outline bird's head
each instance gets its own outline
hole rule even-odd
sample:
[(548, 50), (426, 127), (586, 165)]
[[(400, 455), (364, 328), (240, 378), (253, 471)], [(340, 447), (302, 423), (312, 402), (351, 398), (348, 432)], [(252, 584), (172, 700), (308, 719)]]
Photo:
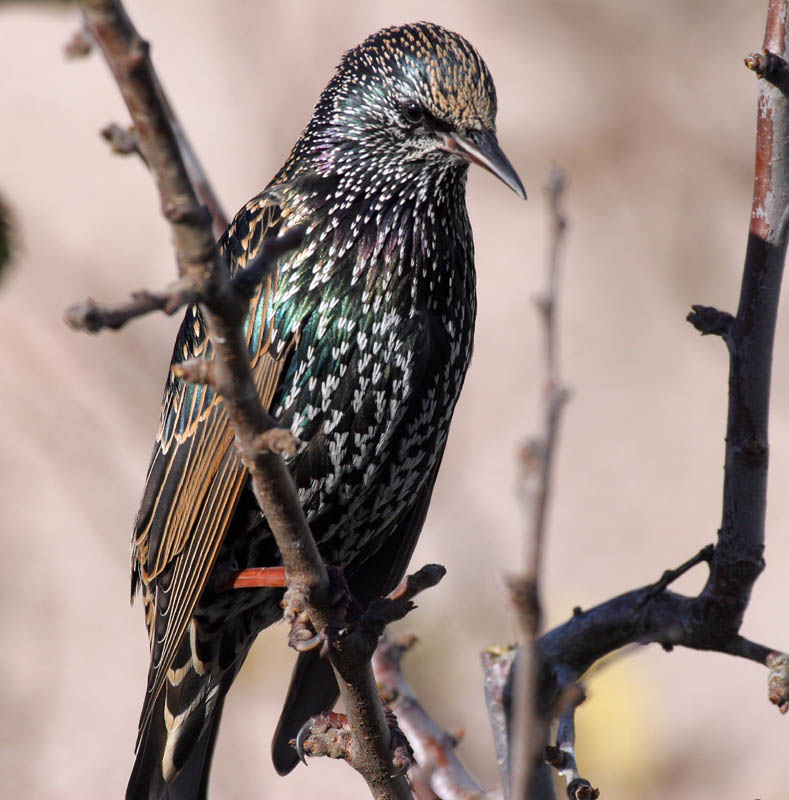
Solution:
[(469, 163), (477, 163), (494, 174), (522, 198), (527, 197), (519, 177), (500, 148), (495, 135), (496, 90), (487, 67), (477, 52), (464, 38), (432, 23), (418, 23), (380, 30), (346, 53), (332, 80), (322, 94), (314, 116), (300, 144), (310, 154), (313, 165), (324, 173), (369, 179), (370, 174), (377, 176), (376, 182), (427, 174), (464, 173)]

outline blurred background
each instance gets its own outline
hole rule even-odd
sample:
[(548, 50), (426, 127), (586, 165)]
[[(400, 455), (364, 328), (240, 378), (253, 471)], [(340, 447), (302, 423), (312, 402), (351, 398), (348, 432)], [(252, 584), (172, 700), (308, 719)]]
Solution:
[[(151, 44), (155, 66), (229, 214), (262, 188), (284, 160), (343, 51), (380, 27), (425, 18), (466, 34), (487, 61), (499, 89), (499, 140), (530, 192), (526, 205), (482, 170), (471, 171), (468, 196), (477, 247), (479, 310), (475, 353), (415, 565), (438, 560), (449, 573), (403, 624), (424, 642), (407, 660), (407, 674), (441, 725), (467, 731), (460, 754), (485, 787), (495, 788), (497, 775), (484, 707), (478, 652), (516, 636), (504, 581), (521, 563), (523, 522), (515, 492), (517, 447), (538, 429), (541, 368), (540, 330), (532, 302), (543, 281), (548, 227), (543, 186), (554, 161), (568, 169), (570, 229), (560, 304), (562, 370), (573, 392), (562, 432), (544, 576), (547, 623), (651, 581), (713, 541), (720, 518), (727, 358), (720, 340), (700, 337), (683, 319), (694, 302), (735, 310), (750, 208), (757, 85), (741, 59), (762, 44), (767, 2), (747, 0), (597, 0), (521, 0), (361, 2), (205, 2), (129, 0), (129, 13)], [(121, 797), (127, 780), (148, 667), (142, 608), (128, 606), (129, 539), (157, 423), (162, 389), (179, 320), (155, 316), (99, 338), (71, 333), (62, 322), (64, 307), (87, 296), (120, 301), (133, 289), (164, 287), (174, 274), (173, 254), (152, 181), (140, 161), (112, 156), (97, 133), (106, 123), (129, 119), (101, 57), (67, 63), (61, 49), (80, 24), (73, 5), (0, 4), (0, 190), (14, 211), (18, 248), (13, 266), (0, 280), (0, 614), (0, 771), (3, 796), (59, 799)], [(786, 798), (788, 724), (766, 700), (766, 669), (727, 656), (648, 647), (597, 670), (578, 718), (580, 768), (608, 798)], [(261, 637), (228, 700), (215, 760), (212, 797), (228, 800), (256, 797), (366, 798), (368, 790), (344, 765), (321, 759), (281, 780), (270, 767), (269, 745), (292, 660), (281, 624)], [(769, 646), (789, 648), (785, 573), (789, 548), (789, 346), (785, 313), (777, 332), (771, 423), (772, 454), (765, 571), (756, 586), (742, 633)], [(702, 566), (678, 583), (678, 589), (695, 593), (706, 576)]]

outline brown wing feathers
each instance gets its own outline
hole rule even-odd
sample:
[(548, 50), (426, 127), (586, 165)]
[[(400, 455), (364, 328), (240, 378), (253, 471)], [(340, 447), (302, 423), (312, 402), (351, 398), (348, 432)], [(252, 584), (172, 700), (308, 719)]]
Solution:
[[(163, 418), (133, 539), (133, 590), (137, 580), (142, 581), (152, 656), (147, 697), (139, 726), (143, 733), (212, 568), (246, 480), (246, 472), (233, 446), (234, 436), (218, 396), (205, 389), (196, 390), (171, 377), (168, 387)], [(253, 224), (245, 237), (230, 230), (224, 240), (243, 245), (225, 253), (234, 272), (256, 254), (245, 249), (253, 241), (255, 252), (281, 217), (275, 208), (260, 210), (261, 200), (252, 201), (234, 222), (234, 226)], [(263, 406), (268, 407), (276, 390), (287, 355), (287, 347), (275, 358), (269, 353), (270, 329), (251, 361)], [(183, 325), (175, 355), (186, 358), (198, 355), (210, 358), (211, 348), (196, 311), (190, 309)], [(253, 316), (261, 303), (263, 318), (276, 285), (276, 274), (268, 277), (249, 307)], [(249, 324), (246, 338), (251, 344), (252, 328)]]

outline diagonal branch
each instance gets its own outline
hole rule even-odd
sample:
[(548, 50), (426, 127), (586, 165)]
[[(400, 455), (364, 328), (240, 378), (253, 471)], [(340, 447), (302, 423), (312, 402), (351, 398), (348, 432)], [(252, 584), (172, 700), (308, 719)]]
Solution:
[[(181, 150), (184, 139), (153, 70), (146, 42), (139, 36), (119, 0), (81, 0), (86, 25), (110, 67), (132, 117), (139, 147), (157, 185), (163, 211), (171, 226), (181, 280), (186, 281), (199, 299), (215, 349), (212, 379), (222, 396), (259, 503), (280, 548), (291, 588), (298, 588), (310, 599), (309, 615), (317, 631), (329, 624), (332, 612), (328, 594), (328, 576), (313, 540), (289, 472), (280, 455), (261, 445), (261, 436), (273, 423), (261, 404), (254, 383), (241, 326), (248, 309), (247, 299), (231, 282), (212, 230), (212, 215), (200, 204)], [(340, 653), (332, 649), (332, 661), (360, 754), (361, 772), (376, 798), (410, 798), (405, 778), (390, 778), (389, 732), (369, 662), (360, 664), (348, 647)], [(343, 675), (351, 674), (355, 682), (345, 681)]]
[(480, 800), (485, 797), (484, 791), (468, 773), (456, 754), (457, 738), (443, 731), (427, 713), (402, 672), (401, 663), (403, 655), (416, 644), (416, 638), (412, 636), (391, 637), (383, 635), (373, 658), (375, 674), (383, 695), (396, 711), (399, 724), (414, 750), (417, 765), (408, 772), (413, 784), (424, 784), (442, 800)]

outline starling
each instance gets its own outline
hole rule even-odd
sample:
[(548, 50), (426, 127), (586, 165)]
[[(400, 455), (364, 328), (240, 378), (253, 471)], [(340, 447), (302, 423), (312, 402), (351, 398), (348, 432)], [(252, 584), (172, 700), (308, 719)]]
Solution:
[[(496, 93), (487, 65), (465, 38), (433, 24), (419, 23), (384, 29), (346, 53), (284, 166), (265, 189), (241, 209), (219, 242), (231, 273), (251, 262), (265, 241), (297, 226), (305, 230), (302, 245), (281, 257), (251, 303), (245, 328), (254, 375), (263, 405), (299, 439), (298, 452), (288, 463), (315, 539), (325, 562), (343, 568), (352, 592), (363, 604), (395, 587), (403, 575), (424, 521), (453, 415), (471, 356), (476, 306), (473, 240), (464, 200), (468, 163), (479, 163), (525, 199), (524, 188), (495, 138)], [(150, 642), (151, 664), (127, 800), (206, 798), (209, 766), (225, 697), (258, 632), (281, 617), (281, 589), (223, 589), (232, 571), (281, 563), (272, 535), (253, 495), (220, 399), (209, 387), (187, 384), (170, 375), (165, 390), (160, 427), (132, 537), (132, 596), (141, 587)], [(299, 655), (273, 745), (274, 766), (283, 775), (298, 762), (288, 742), (310, 716), (332, 707), (338, 691), (329, 665), (313, 651)], [(175, 345), (173, 364), (192, 357), (210, 358), (213, 352), (198, 307), (188, 309)]]

